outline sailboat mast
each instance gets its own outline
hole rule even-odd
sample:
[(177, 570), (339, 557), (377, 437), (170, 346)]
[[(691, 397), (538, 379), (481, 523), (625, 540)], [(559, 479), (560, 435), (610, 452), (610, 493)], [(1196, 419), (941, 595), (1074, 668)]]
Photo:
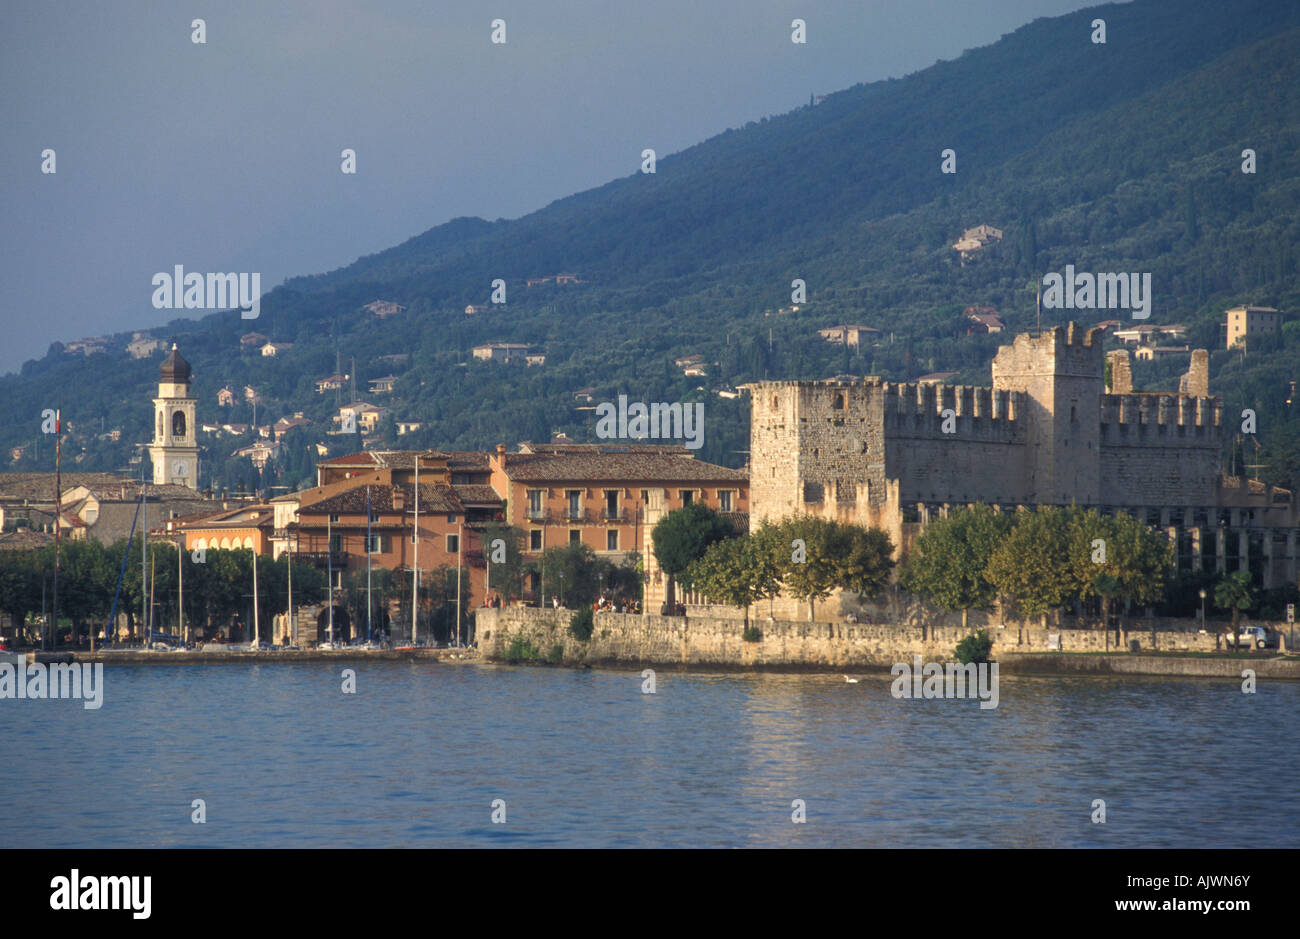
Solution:
[(150, 564), (149, 587), (150, 602), (148, 610), (148, 628), (150, 637), (152, 641), (153, 628), (152, 624), (154, 609), (156, 602), (156, 555), (150, 552)]
[(294, 611), (292, 595), (292, 543), (289, 539), (288, 527), (286, 522), (286, 546), (288, 554), (287, 570), (288, 586), (288, 593), (286, 617), (286, 632), (289, 638), (286, 645), (293, 641), (295, 634), (293, 626), (294, 622)]
[(366, 541), (367, 569), (367, 642), (371, 642), (372, 632), (372, 609), (371, 560), (372, 556), (371, 551), (371, 509), (370, 488), (367, 484), (366, 491), (367, 536)]
[(332, 647), (334, 640), (333, 605), (333, 583), (334, 579), (332, 573), (332, 518), (327, 515), (327, 561), (328, 575), (327, 592), (328, 614), (329, 641)]
[(257, 554), (256, 548), (254, 548), (252, 556), (253, 574), (253, 643), (260, 643), (260, 628), (258, 602)]
[(458, 549), (456, 619), (456, 647), (460, 648), (461, 610), (461, 590), (462, 568), (463, 536), (463, 522), (458, 527), (458, 538), (457, 545)]
[(413, 553), (413, 583), (411, 640), (413, 647), (416, 643), (417, 635), (418, 600), (418, 585), (419, 577), (418, 558), (419, 536), (418, 522), (419, 518), (419, 479), (420, 455), (418, 450), (415, 456), (415, 481), (413, 539), (414, 544)]
[(146, 649), (150, 643), (147, 634), (147, 615), (148, 593), (147, 564), (147, 493), (143, 477), (143, 466), (142, 468), (142, 482), (141, 497), (142, 517), (141, 588), (142, 592), (141, 603), (141, 629), (146, 632), (144, 639)]
[[(54, 629), (53, 647), (57, 650), (58, 638), (58, 619), (59, 577), (61, 557), (61, 409), (56, 409), (55, 414), (56, 436), (55, 505), (55, 522), (54, 526), (55, 540), (55, 560), (53, 572), (53, 601), (52, 605)], [(76, 638), (74, 630), (73, 641), (74, 647)]]

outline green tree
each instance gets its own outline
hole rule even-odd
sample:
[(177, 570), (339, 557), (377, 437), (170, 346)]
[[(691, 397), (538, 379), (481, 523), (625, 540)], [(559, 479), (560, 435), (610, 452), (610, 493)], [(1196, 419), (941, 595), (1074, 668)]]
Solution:
[(1025, 615), (1045, 617), (1050, 610), (1061, 607), (1073, 599), (1068, 522), (1064, 511), (1045, 505), (1032, 512), (1019, 513), (1011, 530), (1000, 542), (991, 554), (985, 576), (1000, 594), (1013, 600)]
[(675, 584), (680, 578), (686, 587), (690, 587), (688, 570), (692, 562), (702, 557), (711, 545), (734, 535), (733, 526), (711, 509), (701, 503), (692, 503), (669, 513), (657, 523), (651, 534), (655, 555), (660, 567), (669, 577), (667, 596), (669, 605), (675, 602)]
[(888, 534), (884, 530), (836, 522), (831, 529), (831, 545), (838, 567), (836, 585), (863, 598), (874, 598), (883, 591), (895, 566), (892, 556), (894, 547)]
[(26, 621), (28, 614), (41, 610), (42, 585), (35, 551), (0, 551), (0, 611), (9, 615), (13, 624), (18, 628)]
[[(499, 523), (492, 523), (483, 528), (481, 541), (487, 565), (488, 588), (508, 600), (518, 598), (522, 593), (524, 571), (526, 566), (521, 550), (525, 534), (520, 528)], [(502, 548), (503, 560), (493, 560), (498, 556), (497, 547)], [(498, 540), (503, 544), (495, 545)]]
[(962, 612), (962, 627), (967, 628), (969, 609), (989, 606), (996, 597), (996, 588), (986, 577), (992, 553), (1012, 529), (1013, 519), (1008, 515), (996, 512), (986, 505), (953, 509), (948, 517), (931, 521), (917, 538), (900, 575), (900, 586), (909, 592), (923, 597), (942, 610)]
[(1150, 529), (1129, 515), (1102, 516), (1094, 510), (1066, 509), (1070, 533), (1071, 574), (1078, 596), (1085, 600), (1097, 598), (1101, 601), (1103, 629), (1109, 624), (1110, 605), (1114, 598), (1146, 606), (1156, 603), (1163, 597), (1166, 583), (1174, 566), (1173, 549), (1166, 538)]
[(831, 542), (831, 522), (813, 516), (797, 515), (784, 520), (780, 526), (782, 545), (782, 561), (781, 576), (783, 584), (795, 598), (809, 602), (809, 622), (815, 620), (815, 606), (818, 601), (826, 599), (835, 588), (839, 573)]
[(743, 607), (745, 626), (749, 625), (749, 606), (761, 596), (762, 585), (759, 580), (762, 568), (758, 561), (755, 547), (750, 537), (727, 538), (711, 545), (703, 556), (690, 563), (687, 573), (690, 583), (712, 601)]

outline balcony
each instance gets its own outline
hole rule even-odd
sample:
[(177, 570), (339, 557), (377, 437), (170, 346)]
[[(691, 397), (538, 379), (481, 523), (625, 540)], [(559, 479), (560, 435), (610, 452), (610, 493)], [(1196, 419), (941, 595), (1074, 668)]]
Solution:
[(323, 550), (316, 551), (294, 551), (293, 558), (295, 563), (307, 563), (325, 569), (332, 565), (336, 571), (347, 567), (349, 555), (340, 549), (332, 552)]

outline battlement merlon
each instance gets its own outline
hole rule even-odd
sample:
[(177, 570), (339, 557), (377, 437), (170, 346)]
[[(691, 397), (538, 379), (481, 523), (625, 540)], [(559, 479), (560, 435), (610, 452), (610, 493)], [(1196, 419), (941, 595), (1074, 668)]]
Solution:
[(1202, 397), (1176, 393), (1131, 393), (1127, 394), (1103, 394), (1100, 400), (1100, 422), (1105, 425), (1139, 425), (1143, 424), (1194, 427), (1218, 427), (1222, 425), (1223, 398), (1215, 396)]
[(900, 418), (932, 418), (951, 408), (956, 417), (982, 421), (1017, 421), (1025, 406), (1025, 395), (1019, 391), (1010, 391), (982, 386), (883, 381), (873, 375), (860, 380), (772, 381), (749, 383), (737, 387), (750, 393), (752, 414), (789, 409), (788, 417), (862, 418), (876, 412), (874, 405), (879, 401), (881, 413), (892, 422)]

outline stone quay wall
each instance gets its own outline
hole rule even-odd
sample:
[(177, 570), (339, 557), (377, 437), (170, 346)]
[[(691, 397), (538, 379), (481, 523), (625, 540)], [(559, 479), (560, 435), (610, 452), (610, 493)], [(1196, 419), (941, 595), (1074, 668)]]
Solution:
[[(526, 640), (545, 658), (560, 646), (563, 662), (608, 665), (676, 665), (694, 667), (745, 668), (749, 667), (831, 669), (854, 667), (886, 667), (919, 654), (927, 661), (952, 661), (957, 643), (971, 632), (958, 626), (871, 625), (834, 622), (752, 621), (762, 634), (760, 642), (745, 642), (743, 620), (703, 616), (674, 617), (597, 613), (590, 642), (577, 641), (568, 631), (572, 611), (509, 607), (476, 610), (478, 647), (484, 659), (502, 659), (514, 638)], [(988, 631), (994, 641), (992, 657), (1021, 653), (1108, 652), (1107, 633), (1099, 630), (1045, 629), (1022, 626), (994, 627)], [(1208, 633), (1142, 630), (1120, 631), (1118, 650), (1113, 629), (1109, 634), (1109, 651), (1130, 656), (1135, 641), (1139, 652), (1214, 652), (1215, 636)]]

